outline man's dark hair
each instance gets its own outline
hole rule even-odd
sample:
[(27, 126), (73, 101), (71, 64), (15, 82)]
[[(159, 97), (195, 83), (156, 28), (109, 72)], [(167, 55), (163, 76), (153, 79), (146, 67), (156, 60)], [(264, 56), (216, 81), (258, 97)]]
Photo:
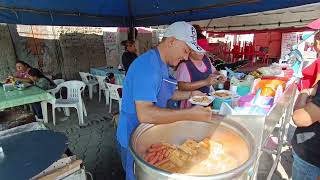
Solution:
[(114, 73), (108, 73), (108, 75), (107, 75), (109, 79), (114, 78)]
[(40, 70), (35, 68), (31, 68), (28, 72), (29, 77), (30, 76), (34, 76), (38, 78), (44, 78), (49, 81), (51, 86), (55, 86), (55, 83), (50, 79), (43, 74)]
[(131, 40), (125, 40), (120, 43), (120, 44), (125, 47), (125, 49), (126, 51), (129, 44), (131, 45), (135, 43), (135, 41)]

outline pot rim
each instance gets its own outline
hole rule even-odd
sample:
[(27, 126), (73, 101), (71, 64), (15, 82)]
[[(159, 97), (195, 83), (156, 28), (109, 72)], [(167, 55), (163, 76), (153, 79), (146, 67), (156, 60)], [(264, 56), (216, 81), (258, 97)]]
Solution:
[[(250, 150), (250, 146), (253, 146), (253, 152), (249, 152), (252, 154), (246, 161), (236, 168), (233, 169), (222, 173), (211, 175), (189, 175), (177, 173), (172, 173), (161, 169), (149, 164), (134, 151), (133, 146), (133, 134), (135, 134), (137, 129), (142, 126), (145, 126), (144, 130), (145, 129), (149, 129), (157, 125), (152, 124), (141, 124), (135, 129), (130, 138), (129, 146), (129, 150), (133, 156), (134, 158), (134, 164), (138, 163), (148, 168), (152, 171), (161, 174), (165, 176), (170, 176), (175, 175), (180, 177), (184, 177), (202, 179), (214, 177), (216, 179), (222, 179), (226, 178), (227, 175), (229, 178), (236, 177), (242, 172), (249, 168), (253, 165), (258, 152), (255, 139), (254, 138), (251, 132), (245, 128), (240, 124), (237, 122), (233, 120), (227, 120), (225, 119), (221, 121), (226, 123), (228, 124), (233, 123), (237, 125), (237, 129), (240, 131), (247, 131), (245, 132), (249, 134), (249, 139), (245, 140), (248, 144)], [(211, 122), (203, 122), (211, 124), (216, 123), (213, 121), (209, 121)], [(232, 174), (232, 177), (229, 176)], [(195, 121), (193, 122), (197, 122), (199, 121)]]

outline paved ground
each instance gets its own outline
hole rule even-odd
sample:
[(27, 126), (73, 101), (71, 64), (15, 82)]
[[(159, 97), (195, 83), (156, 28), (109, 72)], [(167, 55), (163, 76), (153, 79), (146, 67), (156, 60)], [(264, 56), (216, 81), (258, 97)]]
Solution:
[[(88, 117), (85, 117), (86, 126), (79, 128), (77, 115), (75, 111), (71, 111), (71, 116), (65, 121), (57, 121), (55, 128), (51, 122), (48, 124), (49, 128), (63, 133), (69, 138), (69, 147), (71, 151), (84, 161), (86, 169), (93, 175), (95, 180), (119, 180), (124, 178), (120, 159), (116, 151), (114, 134), (115, 136), (115, 129), (111, 121), (112, 117), (108, 112), (108, 107), (102, 102), (100, 103), (95, 99), (91, 101), (86, 100), (86, 104), (88, 115)], [(64, 113), (60, 112), (57, 112), (57, 119), (62, 119)]]
[[(71, 116), (65, 121), (61, 121), (57, 120), (57, 124), (54, 128), (50, 120), (49, 128), (63, 133), (68, 137), (70, 142), (69, 146), (72, 152), (73, 152), (84, 161), (87, 170), (93, 174), (95, 180), (119, 180), (124, 179), (120, 159), (116, 152), (114, 134), (115, 136), (115, 130), (111, 121), (112, 115), (108, 113), (108, 108), (103, 102), (99, 103), (95, 94), (95, 99), (91, 100), (85, 99), (85, 101), (88, 113), (88, 117), (85, 117), (85, 122), (88, 124), (84, 127), (79, 127), (78, 123), (78, 119), (75, 111), (71, 111)], [(289, 179), (291, 176), (291, 164), (292, 162), (291, 153), (287, 146), (283, 148), (282, 157), (277, 169), (272, 178), (273, 180)], [(260, 161), (259, 172), (257, 179), (265, 180), (271, 167), (274, 157), (266, 154), (263, 154)], [(63, 112), (57, 112), (58, 119), (63, 119)], [(116, 103), (114, 103), (115, 111), (117, 108)]]

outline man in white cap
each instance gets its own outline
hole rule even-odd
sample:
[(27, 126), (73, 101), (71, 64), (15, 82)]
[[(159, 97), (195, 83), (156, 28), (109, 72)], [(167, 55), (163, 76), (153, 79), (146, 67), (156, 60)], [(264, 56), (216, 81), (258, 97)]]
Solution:
[(189, 109), (175, 110), (166, 108), (168, 99), (179, 100), (184, 100), (201, 93), (197, 91), (192, 92), (186, 91), (176, 91), (177, 82), (169, 73), (168, 66), (177, 66), (180, 61), (188, 59), (191, 49), (197, 52), (202, 53), (206, 52), (197, 44), (197, 36), (195, 28), (191, 25), (185, 22), (177, 22), (170, 25), (164, 33), (164, 38), (157, 48), (150, 50), (138, 57), (131, 65), (127, 73), (123, 86), (122, 108), (120, 114), (119, 122), (116, 137), (117, 135), (118, 146), (121, 155), (122, 165), (126, 172), (126, 179), (130, 180), (135, 179), (133, 172), (133, 159), (128, 146), (131, 135), (134, 130), (140, 123), (161, 124), (171, 123), (184, 120), (197, 121), (206, 121), (210, 120), (212, 115), (211, 110), (200, 106), (195, 106)]

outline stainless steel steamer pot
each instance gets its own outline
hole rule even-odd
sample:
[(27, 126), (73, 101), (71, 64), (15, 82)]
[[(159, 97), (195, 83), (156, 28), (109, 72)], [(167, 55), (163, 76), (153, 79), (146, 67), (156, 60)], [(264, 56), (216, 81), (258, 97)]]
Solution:
[[(242, 179), (247, 178), (248, 169), (252, 166), (255, 160), (257, 152), (257, 148), (255, 140), (252, 134), (245, 128), (235, 121), (228, 119), (221, 120), (213, 120), (209, 122), (187, 121), (182, 121), (169, 124), (154, 125), (150, 124), (141, 124), (134, 132), (131, 137), (130, 144), (130, 151), (134, 158), (134, 173), (138, 180), (189, 180), (201, 180)], [(241, 137), (246, 142), (249, 153), (249, 159), (238, 167), (224, 173), (206, 176), (191, 176), (182, 174), (166, 172), (155, 167), (149, 164), (143, 160), (143, 155), (150, 146), (152, 144), (162, 142), (166, 142), (176, 144), (182, 144), (188, 137), (199, 141), (209, 136), (219, 128), (226, 128), (232, 131)], [(239, 149), (238, 153), (241, 153), (241, 149)]]

